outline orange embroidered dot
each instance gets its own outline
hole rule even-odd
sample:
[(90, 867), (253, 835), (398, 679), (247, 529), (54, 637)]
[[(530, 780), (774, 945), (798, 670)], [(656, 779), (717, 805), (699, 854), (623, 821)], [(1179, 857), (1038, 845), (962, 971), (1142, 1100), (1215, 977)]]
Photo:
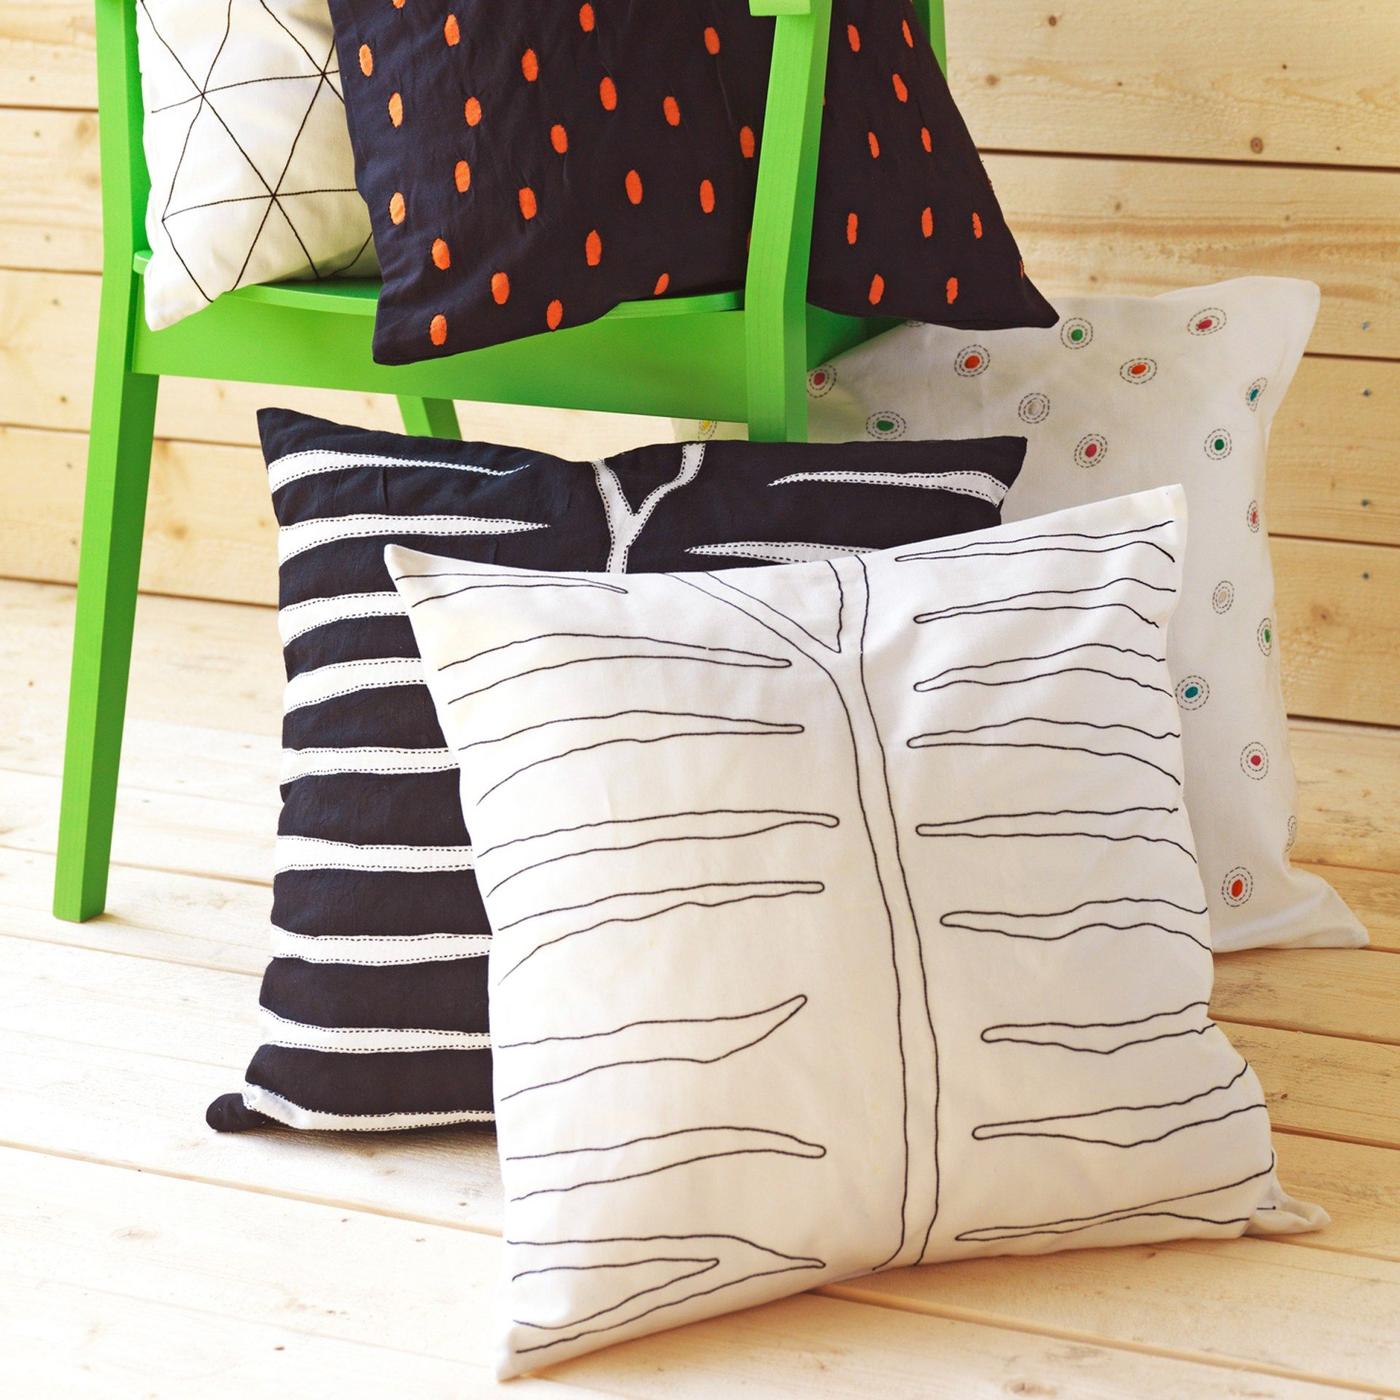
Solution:
[(535, 82), (539, 75), (539, 64), (537, 55), (533, 48), (527, 48), (521, 56), (521, 67), (523, 75), (528, 82)]
[(906, 19), (901, 22), (901, 28), (904, 41), (908, 47), (914, 48), (914, 40), (910, 25)]
[(404, 8), (405, 0), (392, 0), (394, 7), (400, 9)]
[(401, 192), (394, 192), (389, 202), (389, 213), (392, 223), (396, 225), (402, 224), (406, 216), (406, 208), (404, 196)]
[(849, 47), (853, 53), (859, 53), (861, 46), (861, 39), (859, 31), (855, 24), (848, 24), (846, 32)]
[(454, 169), (454, 182), (459, 193), (466, 193), (470, 187), (471, 181), (471, 166), (466, 160), (459, 160)]
[(973, 233), (976, 239), (981, 239), (983, 235), (983, 225), (979, 212), (973, 211), (971, 217), (971, 221)]
[(590, 231), (585, 240), (585, 258), (588, 266), (595, 267), (600, 264), (602, 253), (602, 243), (600, 235), (596, 229)]
[(755, 135), (751, 127), (744, 125), (739, 132), (739, 141), (742, 156), (746, 159), (753, 158), (756, 148)]
[(509, 298), (511, 289), (509, 277), (504, 271), (498, 271), (491, 276), (491, 291), (493, 299), (498, 305), (505, 305)]
[(551, 144), (556, 153), (563, 154), (568, 151), (568, 138), (566, 128), (561, 124), (556, 123), (551, 127), (550, 136)]
[(663, 112), (666, 122), (674, 128), (680, 124), (681, 118), (679, 104), (674, 96), (668, 94), (663, 101)]
[(857, 242), (859, 226), (858, 214), (853, 211), (848, 214), (846, 222), (846, 240), (850, 246)]
[(537, 212), (537, 202), (536, 197), (531, 187), (525, 186), (518, 191), (518, 202), (522, 217), (528, 221), (534, 218)]
[(374, 65), (373, 52), (367, 44), (360, 47), (358, 57), (361, 70), (365, 77), (372, 76)]
[(473, 127), (480, 123), (482, 116), (482, 109), (480, 101), (473, 95), (466, 100), (464, 108), (464, 114), (467, 125)]
[(883, 277), (877, 273), (873, 277), (869, 287), (868, 298), (871, 305), (878, 305), (884, 296), (885, 284)]
[(908, 102), (908, 89), (902, 77), (897, 71), (892, 74), (892, 85), (896, 96), (899, 102), (904, 103)]
[(604, 76), (599, 85), (599, 96), (601, 104), (605, 110), (612, 111), (616, 109), (618, 100), (617, 90), (613, 79), (609, 76)]
[(870, 153), (873, 158), (878, 158), (880, 154), (880, 147), (878, 139), (873, 130), (867, 132)]
[(432, 245), (432, 259), (436, 267), (440, 270), (447, 270), (451, 265), (451, 257), (448, 245), (442, 238), (437, 238)]
[(663, 295), (669, 287), (670, 283), (669, 273), (663, 272), (655, 283), (653, 295), (658, 296)]
[(634, 168), (627, 172), (625, 179), (625, 188), (628, 201), (634, 205), (638, 205), (642, 202), (643, 194), (643, 185), (640, 175)]
[(947, 304), (952, 305), (956, 300), (958, 295), (959, 287), (957, 276), (947, 278), (945, 293)]
[(585, 2), (580, 8), (578, 14), (578, 20), (581, 28), (586, 34), (594, 31), (596, 20), (593, 5)]
[(551, 331), (559, 328), (563, 318), (563, 308), (561, 300), (555, 299), (549, 302), (546, 313), (546, 324)]
[(715, 192), (712, 182), (708, 179), (703, 179), (699, 187), (699, 202), (704, 213), (709, 214), (713, 212), (715, 207)]
[(931, 207), (926, 207), (922, 210), (920, 222), (921, 231), (924, 238), (931, 238), (934, 228), (934, 219)]
[(402, 96), (398, 91), (391, 95), (388, 104), (388, 112), (391, 123), (396, 128), (401, 126), (404, 116), (404, 110)]
[(720, 40), (717, 30), (711, 26), (705, 28), (703, 36), (706, 50), (711, 55), (717, 55), (720, 51)]
[(447, 321), (445, 315), (437, 314), (432, 318), (429, 329), (430, 340), (433, 346), (440, 347), (445, 344), (447, 337)]
[(448, 46), (458, 46), (461, 36), (459, 23), (455, 14), (449, 14), (444, 23), (444, 39)]
[(931, 153), (932, 149), (932, 139), (931, 134), (928, 128), (925, 126), (920, 128), (920, 135), (921, 143), (925, 152)]

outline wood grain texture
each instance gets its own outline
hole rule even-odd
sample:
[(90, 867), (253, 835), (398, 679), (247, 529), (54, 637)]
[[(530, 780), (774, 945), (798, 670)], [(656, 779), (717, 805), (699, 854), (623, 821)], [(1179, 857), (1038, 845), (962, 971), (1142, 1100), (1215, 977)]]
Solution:
[(1400, 32), (1389, 0), (1361, 0), (1332, 17), (1306, 0), (1274, 0), (1254, 6), (1190, 0), (1143, 10), (1128, 25), (1116, 0), (999, 0), (995, 5), (955, 2), (947, 5), (951, 85), (974, 134), (983, 146), (1254, 161), (1400, 166)]
[(1391, 872), (1334, 866), (1309, 865), (1305, 867), (1332, 883), (1368, 930), (1372, 949), (1393, 952), (1400, 951), (1400, 877)]
[[(1400, 959), (1386, 952), (1366, 949), (1298, 949), (1281, 957), (1277, 951), (1265, 950), (1225, 954), (1216, 958), (1212, 1015), (1220, 1019), (1378, 1042), (1400, 1047)], [(1400, 1052), (1395, 1053), (1397, 1070), (1400, 1074)]]
[(94, 20), (92, 6), (82, 0), (28, 0), (24, 5), (9, 5), (0, 11), (0, 105), (33, 108), (96, 108)]
[(1300, 862), (1336, 866), (1353, 866), (1375, 871), (1400, 872), (1400, 735), (1393, 731), (1298, 721), (1291, 728), (1291, 743), (1299, 785), (1299, 836), (1292, 855)]
[(1151, 294), (1246, 274), (1268, 274), (1309, 278), (1323, 287), (1322, 309), (1309, 349), (1316, 353), (1400, 357), (1400, 201), (1393, 173), (1215, 165), (1169, 165), (1148, 161), (989, 154), (986, 163), (1003, 209), (1023, 251), (1028, 272), (1053, 301), (1056, 292), (1086, 291)]
[(1272, 541), (1277, 595), (1278, 633), (1282, 650), (1285, 695), (1292, 714), (1391, 726), (1400, 723), (1400, 619), (1394, 606), (1400, 598), (1400, 548), (1280, 539)]

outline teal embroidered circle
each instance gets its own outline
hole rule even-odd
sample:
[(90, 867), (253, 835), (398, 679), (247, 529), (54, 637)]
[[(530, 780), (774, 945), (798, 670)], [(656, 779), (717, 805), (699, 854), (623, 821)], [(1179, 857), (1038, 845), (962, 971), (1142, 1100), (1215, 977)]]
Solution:
[(807, 377), (807, 391), (809, 396), (815, 398), (823, 397), (830, 392), (836, 381), (836, 372), (832, 364), (823, 364), (810, 371)]
[(1063, 344), (1070, 348), (1082, 348), (1090, 343), (1093, 337), (1093, 328), (1090, 322), (1082, 318), (1073, 318), (1064, 322), (1061, 327), (1060, 336)]
[(1229, 580), (1222, 580), (1216, 586), (1212, 593), (1211, 601), (1213, 609), (1217, 614), (1223, 614), (1229, 611), (1235, 599), (1235, 587)]
[(1187, 329), (1192, 335), (1201, 336), (1212, 334), (1223, 328), (1226, 323), (1226, 313), (1219, 307), (1206, 307), (1197, 312), (1188, 320)]
[(1175, 694), (1179, 707), (1184, 710), (1198, 710), (1208, 701), (1210, 690), (1207, 683), (1200, 675), (1189, 675), (1178, 683)]
[(1018, 415), (1023, 422), (1030, 424), (1037, 424), (1044, 421), (1049, 415), (1051, 406), (1049, 397), (1042, 392), (1033, 392), (1025, 395), (1018, 404)]
[(1225, 428), (1217, 428), (1207, 434), (1204, 444), (1205, 455), (1212, 460), (1222, 460), (1230, 455), (1232, 448), (1232, 437)]
[(1252, 411), (1256, 411), (1259, 401), (1267, 387), (1268, 381), (1266, 377), (1259, 377), (1252, 381), (1245, 392), (1245, 399), (1247, 407)]
[(1273, 622), (1271, 617), (1265, 617), (1258, 625), (1256, 636), (1258, 645), (1262, 653), (1266, 656), (1271, 655), (1273, 644)]
[(898, 440), (906, 435), (908, 428), (906, 420), (900, 415), (892, 411), (880, 411), (871, 415), (867, 420), (866, 427), (867, 435), (878, 440)]
[(972, 344), (960, 350), (954, 361), (954, 367), (957, 374), (963, 377), (974, 377), (984, 372), (989, 367), (990, 353), (985, 347), (979, 344)]

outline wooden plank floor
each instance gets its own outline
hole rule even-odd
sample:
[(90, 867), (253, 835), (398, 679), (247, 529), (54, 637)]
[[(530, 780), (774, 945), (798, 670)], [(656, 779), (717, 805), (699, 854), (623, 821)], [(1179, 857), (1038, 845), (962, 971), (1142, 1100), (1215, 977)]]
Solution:
[[(271, 1134), (220, 1138), (203, 1127), (204, 1103), (236, 1085), (255, 1037), (256, 980), (264, 963), (281, 680), (273, 614), (263, 608), (143, 598), (109, 915), (80, 927), (47, 916), (72, 590), (0, 581), (0, 1161), (0, 1385), (6, 1395), (119, 1397), (473, 1395), (495, 1388), (489, 1374), (499, 1203), (492, 1133), (480, 1127), (409, 1136)], [(1220, 960), (1215, 1010), (1266, 1083), (1284, 1180), (1335, 1216), (1322, 1234), (982, 1261), (879, 1276), (615, 1348), (514, 1386), (521, 1395), (664, 1397), (825, 1396), (1299, 1397), (1352, 1394), (1400, 1396), (1400, 823), (1400, 732), (1308, 722), (1295, 732), (1303, 796), (1299, 854), (1334, 880), (1372, 930), (1371, 950), (1247, 953)]]

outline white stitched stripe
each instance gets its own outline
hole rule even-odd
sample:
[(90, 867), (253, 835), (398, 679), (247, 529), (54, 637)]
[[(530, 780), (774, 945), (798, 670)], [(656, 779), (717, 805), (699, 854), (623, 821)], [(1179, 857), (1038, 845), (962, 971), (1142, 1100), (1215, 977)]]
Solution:
[(278, 534), (279, 566), (304, 552), (327, 544), (357, 538), (405, 536), (498, 536), (545, 529), (545, 524), (518, 520), (458, 515), (416, 515), (368, 513), (306, 520), (279, 527)]
[(860, 555), (871, 552), (870, 548), (805, 542), (734, 541), (705, 545), (690, 546), (686, 552), (692, 554), (750, 558), (776, 563), (821, 561), (835, 557)]
[(487, 1033), (411, 1028), (404, 1029), (323, 1027), (287, 1020), (263, 1008), (261, 1012), (262, 1039), (265, 1043), (284, 1048), (317, 1050), (338, 1053), (404, 1053), (447, 1049), (470, 1050), (488, 1049), (491, 1043)]
[(392, 591), (350, 594), (308, 600), (280, 608), (278, 615), (279, 630), (283, 646), (320, 627), (341, 621), (406, 615), (406, 607), (399, 593)]
[(488, 955), (492, 940), (489, 934), (454, 934), (440, 933), (396, 936), (356, 935), (298, 935), (274, 926), (271, 939), (271, 953), (274, 958), (295, 958), (309, 963), (391, 967), (460, 959)]
[(943, 491), (975, 497), (995, 506), (1002, 504), (1009, 488), (991, 474), (974, 471), (954, 471), (938, 473), (908, 473), (839, 470), (794, 473), (770, 482), (770, 486), (802, 482), (814, 482), (905, 487)]
[(420, 468), (439, 470), (454, 470), (490, 476), (507, 476), (524, 469), (530, 462), (511, 469), (495, 469), (474, 465), (431, 460), (420, 460), (364, 453), (347, 453), (319, 449), (289, 454), (274, 461), (268, 467), (269, 488), (274, 493), (285, 485), (309, 476), (359, 467)]
[(284, 713), (364, 690), (426, 684), (420, 657), (368, 659), (335, 663), (301, 673), (289, 680), (284, 693)]
[(386, 873), (420, 873), (469, 871), (474, 868), (471, 846), (366, 845), (295, 835), (279, 835), (276, 844), (276, 872), (326, 869)]
[(368, 747), (284, 749), (282, 755), (280, 781), (284, 785), (305, 777), (352, 773), (378, 775), (420, 775), (454, 770), (459, 766), (447, 748), (410, 748)]
[(344, 1131), (391, 1131), (448, 1124), (493, 1121), (494, 1113), (488, 1110), (451, 1110), (438, 1112), (366, 1114), (347, 1115), (308, 1109), (260, 1086), (245, 1083), (243, 1094), (244, 1106), (293, 1128)]

